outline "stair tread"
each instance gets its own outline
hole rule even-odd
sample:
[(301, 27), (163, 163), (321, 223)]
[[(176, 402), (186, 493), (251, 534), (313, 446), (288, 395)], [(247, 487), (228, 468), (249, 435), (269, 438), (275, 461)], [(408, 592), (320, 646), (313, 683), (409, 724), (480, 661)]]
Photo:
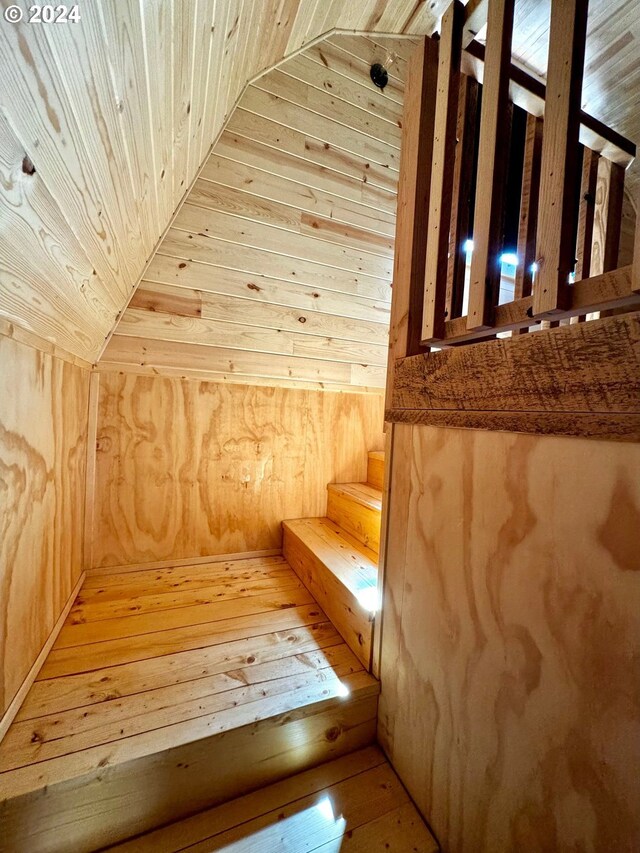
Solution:
[(370, 509), (381, 512), (382, 504), (382, 492), (376, 488), (367, 483), (342, 483), (338, 484), (330, 484), (327, 486), (328, 490), (343, 494), (360, 504)]
[(370, 457), (368, 458), (379, 460), (384, 462), (385, 458), (385, 452), (383, 451), (369, 451), (368, 456)]
[(284, 522), (288, 529), (302, 540), (322, 561), (355, 597), (359, 598), (365, 589), (376, 589), (378, 573), (377, 554), (341, 528), (328, 518), (304, 518)]

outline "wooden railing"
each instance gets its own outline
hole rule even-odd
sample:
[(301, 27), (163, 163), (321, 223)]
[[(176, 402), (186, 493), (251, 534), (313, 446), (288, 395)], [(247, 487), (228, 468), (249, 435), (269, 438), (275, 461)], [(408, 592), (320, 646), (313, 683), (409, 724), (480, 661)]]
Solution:
[[(387, 406), (389, 420), (408, 419), (397, 412), (417, 406), (418, 388), (410, 405), (394, 391), (396, 371), (416, 368), (396, 360), (414, 356), (443, 360), (443, 354), (429, 351), (510, 335), (510, 346), (524, 348), (521, 332), (544, 330), (538, 341), (561, 325), (573, 326), (562, 337), (584, 335), (578, 324), (585, 319), (639, 308), (640, 254), (636, 249), (636, 269), (618, 266), (625, 169), (635, 155), (635, 145), (580, 110), (588, 5), (584, 0), (552, 0), (547, 88), (514, 66), (511, 58), (514, 0), (472, 0), (466, 7), (454, 0), (443, 17), (439, 40), (427, 39), (411, 65), (407, 86), (399, 194)], [(486, 49), (470, 40), (486, 20)], [(421, 411), (435, 410), (428, 402), (428, 387), (423, 387)], [(506, 251), (512, 264), (510, 279), (505, 276)], [(476, 378), (486, 356), (477, 353)], [(493, 339), (484, 346), (505, 345)]]

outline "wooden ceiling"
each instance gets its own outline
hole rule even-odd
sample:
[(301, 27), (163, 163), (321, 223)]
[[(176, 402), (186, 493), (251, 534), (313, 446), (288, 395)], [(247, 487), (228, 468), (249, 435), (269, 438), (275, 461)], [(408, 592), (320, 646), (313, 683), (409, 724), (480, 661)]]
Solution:
[[(335, 29), (384, 33), (431, 33), (448, 0), (186, 0), (107, 1), (82, 4), (79, 24), (0, 24), (0, 316), (81, 357), (94, 361), (131, 295), (180, 202), (247, 83), (263, 70)], [(587, 110), (634, 140), (640, 138), (640, 112), (635, 108), (640, 84), (640, 61), (637, 0), (591, 0), (585, 92)], [(541, 74), (545, 71), (549, 0), (518, 0), (514, 55)], [(0, 9), (11, 5), (11, 0), (0, 0)]]
[[(312, 46), (249, 86), (146, 272), (99, 364), (100, 368), (245, 382), (328, 388), (382, 388), (385, 379), (403, 93), (407, 57), (414, 41), (339, 35)], [(368, 76), (372, 57), (391, 51), (399, 55), (384, 93), (376, 89)]]

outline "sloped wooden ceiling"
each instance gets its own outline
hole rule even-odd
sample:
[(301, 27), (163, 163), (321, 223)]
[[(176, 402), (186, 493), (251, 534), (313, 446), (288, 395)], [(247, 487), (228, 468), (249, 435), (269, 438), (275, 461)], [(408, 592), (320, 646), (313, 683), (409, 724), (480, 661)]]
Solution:
[[(332, 29), (394, 33), (431, 33), (449, 0), (174, 0), (104, 0), (80, 5), (80, 23), (38, 24), (0, 22), (0, 316), (79, 356), (93, 361), (127, 302), (167, 225), (247, 82), (262, 71)], [(588, 111), (634, 140), (640, 139), (640, 111), (634, 108), (640, 83), (639, 19), (636, 0), (591, 0), (584, 101)], [(514, 56), (541, 74), (545, 71), (549, 0), (520, 0), (516, 5)], [(637, 187), (635, 164), (627, 186)], [(12, 4), (12, 0), (0, 0), (0, 11)]]
[[(340, 35), (321, 42), (274, 69), (248, 88), (153, 260), (100, 361), (101, 368), (197, 376), (217, 379), (282, 384), (303, 383), (318, 387), (352, 386), (382, 388), (386, 366), (404, 75), (413, 41)], [(368, 75), (372, 56), (390, 51), (399, 54), (384, 94), (374, 87)]]
[[(326, 0), (108, 0), (80, 4), (80, 23), (29, 24), (27, 11), (21, 23), (11, 24), (0, 17), (0, 315), (79, 356), (93, 361), (136, 285), (146, 263), (246, 83), (253, 76), (332, 28), (401, 32), (409, 26), (430, 32), (447, 0), (428, 4), (407, 0), (339, 0), (327, 4)], [(0, 0), (0, 11), (11, 5), (10, 0)]]

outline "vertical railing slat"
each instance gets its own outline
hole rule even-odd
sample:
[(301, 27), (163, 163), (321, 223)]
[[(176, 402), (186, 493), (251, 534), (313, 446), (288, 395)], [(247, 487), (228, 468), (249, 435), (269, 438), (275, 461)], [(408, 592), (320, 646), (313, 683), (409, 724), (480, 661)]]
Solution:
[(468, 330), (491, 328), (500, 280), (500, 266), (498, 256), (501, 249), (502, 231), (502, 205), (508, 154), (509, 81), (513, 24), (514, 0), (490, 0), (489, 5), (483, 86), (473, 239), (474, 247), (472, 256), (467, 325)]
[(519, 262), (516, 272), (514, 298), (519, 299), (532, 293), (533, 266), (536, 258), (536, 240), (543, 126), (543, 120), (529, 113), (527, 117), (523, 167), (522, 187), (517, 252)]
[(427, 227), (427, 219), (432, 160), (438, 61), (438, 43), (430, 38), (424, 38), (409, 59), (404, 93), (403, 124), (397, 208), (395, 249), (386, 396), (387, 405), (391, 406), (395, 360), (420, 351)]
[(621, 229), (625, 171), (623, 167), (604, 157), (600, 157), (598, 164), (593, 229), (590, 275), (598, 275), (617, 268)]
[(479, 97), (479, 84), (474, 78), (463, 74), (460, 79), (460, 92), (459, 97), (453, 187), (453, 193), (447, 274), (447, 285), (445, 311), (448, 320), (462, 315), (466, 261), (465, 242), (471, 235), (470, 228), (473, 191), (472, 181), (477, 128)]
[(599, 153), (585, 147), (583, 151), (583, 155), (576, 249), (576, 260), (575, 277), (577, 281), (590, 276), (593, 232)]
[(568, 277), (573, 268), (575, 248), (573, 244), (577, 171), (577, 157), (588, 4), (587, 0), (552, 0), (551, 12), (543, 140), (537, 250), (538, 269), (533, 294), (533, 314), (539, 316), (567, 308), (570, 300)]
[(464, 21), (464, 7), (459, 0), (454, 0), (443, 15), (439, 48), (438, 82), (435, 109), (435, 119), (428, 222), (428, 235), (426, 247), (422, 340), (423, 344), (441, 340), (444, 334), (449, 238), (453, 193), (456, 137), (460, 73), (461, 38)]

